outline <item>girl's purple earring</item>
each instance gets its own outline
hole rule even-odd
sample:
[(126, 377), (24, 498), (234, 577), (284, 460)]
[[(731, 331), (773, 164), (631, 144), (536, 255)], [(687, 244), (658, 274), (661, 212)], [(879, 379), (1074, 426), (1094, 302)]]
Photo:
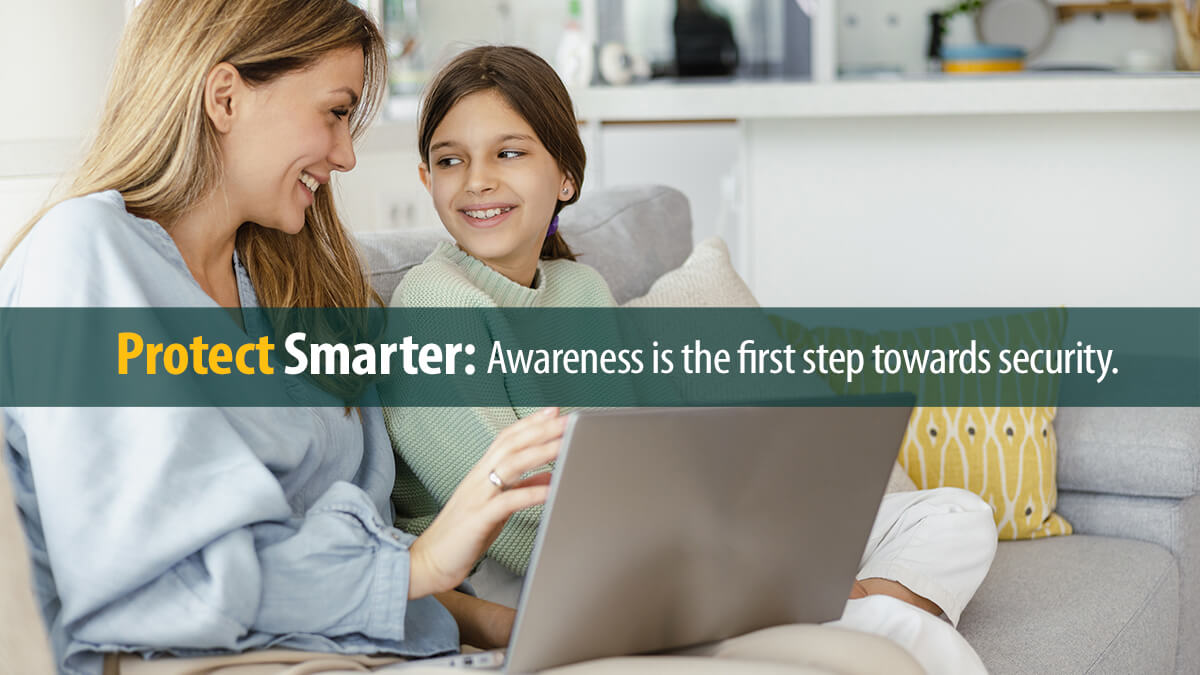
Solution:
[[(556, 232), (558, 228), (559, 218), (556, 214), (552, 219), (548, 230), (546, 236), (547, 239), (553, 236)], [(561, 192), (564, 196), (568, 195), (570, 191), (570, 187), (564, 187)]]

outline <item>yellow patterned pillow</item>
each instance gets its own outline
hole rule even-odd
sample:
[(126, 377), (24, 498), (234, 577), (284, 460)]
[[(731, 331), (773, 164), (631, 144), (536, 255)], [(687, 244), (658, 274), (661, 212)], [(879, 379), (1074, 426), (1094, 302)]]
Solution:
[(1056, 473), (1056, 441), (1053, 424), (1057, 409), (1053, 407), (917, 407), (913, 410), (898, 461), (919, 488), (961, 487), (979, 495), (993, 507), (1000, 539), (1027, 539), (1072, 533), (1071, 525), (1054, 511), (1057, 500)]
[[(1071, 525), (1054, 511), (1057, 501), (1056, 466), (1057, 449), (1053, 426), (1056, 407), (916, 407), (912, 414), (898, 461), (919, 488), (960, 487), (979, 495), (993, 507), (1000, 539), (1026, 539), (1072, 533)], [(994, 353), (1004, 347), (1040, 348), (1062, 344), (1066, 323), (1066, 309), (1060, 307), (912, 330), (870, 332), (840, 327), (810, 327), (775, 314), (770, 317), (781, 337), (799, 350), (822, 346), (868, 350), (872, 344), (908, 349), (933, 344), (963, 344), (973, 339)], [(869, 369), (851, 383), (839, 376), (826, 380), (840, 394), (904, 392), (935, 397), (994, 384), (986, 377), (964, 375), (929, 377), (875, 375)], [(1018, 401), (1028, 397), (1043, 401), (1052, 398), (1058, 387), (1057, 377), (1020, 378), (1009, 393)]]

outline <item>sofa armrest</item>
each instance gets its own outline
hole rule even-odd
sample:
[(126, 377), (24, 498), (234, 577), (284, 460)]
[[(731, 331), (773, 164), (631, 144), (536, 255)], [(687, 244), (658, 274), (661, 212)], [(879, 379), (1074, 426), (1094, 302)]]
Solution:
[(1060, 408), (1055, 424), (1058, 446), (1058, 485), (1060, 490), (1140, 497), (1181, 499), (1200, 494), (1200, 409), (1194, 408)]
[(1195, 626), (1200, 625), (1200, 495), (1183, 499), (1138, 497), (1088, 492), (1060, 491), (1057, 511), (1073, 525), (1076, 533), (1142, 540), (1161, 545), (1176, 557), (1179, 575), (1180, 640), (1178, 644), (1177, 673), (1200, 673), (1200, 641), (1194, 639)]

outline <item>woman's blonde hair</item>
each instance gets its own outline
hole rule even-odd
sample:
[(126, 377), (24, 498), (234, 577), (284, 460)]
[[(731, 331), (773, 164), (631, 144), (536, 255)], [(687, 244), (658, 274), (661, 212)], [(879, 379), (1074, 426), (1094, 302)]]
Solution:
[[(130, 213), (156, 221), (167, 228), (220, 185), (222, 167), (216, 131), (203, 107), (204, 84), (211, 69), (223, 61), (235, 66), (245, 81), (255, 86), (310, 66), (327, 53), (344, 48), (362, 48), (365, 66), (363, 95), (350, 120), (352, 137), (357, 140), (379, 109), (386, 87), (386, 52), (381, 34), (368, 15), (346, 0), (146, 0), (137, 8), (121, 41), (99, 128), (66, 194), (59, 201), (112, 189), (120, 192)], [(338, 217), (329, 188), (317, 191), (314, 205), (306, 211), (304, 229), (294, 236), (252, 224), (240, 228), (235, 246), (252, 279), (263, 307), (364, 307), (381, 302), (364, 277), (361, 262)], [(54, 204), (43, 208), (17, 235), (13, 247)]]

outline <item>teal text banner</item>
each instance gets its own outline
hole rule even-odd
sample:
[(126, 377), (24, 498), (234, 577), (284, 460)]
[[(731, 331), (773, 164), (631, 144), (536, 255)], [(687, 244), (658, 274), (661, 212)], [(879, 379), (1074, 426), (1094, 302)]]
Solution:
[(375, 309), (241, 310), (174, 308), (0, 308), (0, 403), (7, 406), (577, 406), (876, 405), (915, 401), (920, 405), (1200, 406), (1200, 308), (1060, 308), (848, 309), (826, 308), (653, 309), (585, 308), (535, 309)]

